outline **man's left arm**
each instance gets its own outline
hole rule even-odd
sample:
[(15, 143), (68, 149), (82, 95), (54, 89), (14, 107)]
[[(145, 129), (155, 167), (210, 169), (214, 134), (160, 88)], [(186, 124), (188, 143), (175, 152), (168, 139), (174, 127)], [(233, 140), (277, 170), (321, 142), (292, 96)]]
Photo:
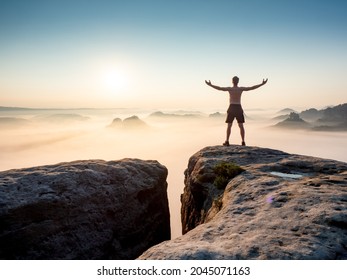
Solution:
[(256, 89), (266, 84), (268, 80), (269, 79), (263, 79), (263, 82), (260, 84), (250, 87), (243, 87), (244, 92), (245, 91), (248, 91)]

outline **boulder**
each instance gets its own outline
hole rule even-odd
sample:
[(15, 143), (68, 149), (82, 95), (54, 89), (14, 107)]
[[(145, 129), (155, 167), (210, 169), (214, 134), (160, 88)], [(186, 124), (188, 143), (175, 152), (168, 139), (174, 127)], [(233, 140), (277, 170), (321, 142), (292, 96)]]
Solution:
[(146, 161), (135, 159), (125, 159), (116, 161), (88, 160), (0, 172), (0, 259), (134, 259), (147, 249), (152, 246), (170, 238), (170, 224), (167, 194), (167, 169), (156, 161)]
[[(173, 240), (164, 242), (151, 248), (141, 255), (138, 259), (288, 259), (292, 260), (315, 259), (347, 259), (347, 163), (331, 160), (287, 153), (276, 150), (254, 147), (235, 146), (228, 147), (218, 146), (205, 148), (195, 154), (190, 158), (185, 175), (185, 186), (182, 198), (182, 227), (185, 234)], [(218, 176), (216, 166), (231, 163), (240, 167), (244, 170), (231, 178), (225, 189), (217, 188)]]

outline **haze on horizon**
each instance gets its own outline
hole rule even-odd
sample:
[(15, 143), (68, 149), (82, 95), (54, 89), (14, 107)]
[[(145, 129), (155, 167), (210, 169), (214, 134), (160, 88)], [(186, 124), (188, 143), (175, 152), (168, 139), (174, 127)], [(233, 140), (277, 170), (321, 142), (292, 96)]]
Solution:
[(76, 1), (13, 0), (0, 2), (0, 106), (64, 108), (98, 107), (117, 108), (183, 108), (190, 109), (227, 107), (227, 96), (223, 93), (213, 91), (203, 83), (206, 78), (221, 86), (229, 86), (233, 75), (239, 75), (241, 86), (251, 86), (261, 82), (263, 78), (269, 78), (268, 84), (255, 92), (244, 94), (243, 103), (245, 108), (283, 108), (287, 107), (316, 108), (344, 103), (347, 85), (344, 75), (347, 71), (347, 39), (345, 35), (347, 2), (335, 0), (329, 1), (277, 1), (273, 0), (259, 1), (218, 0), (214, 1), (170, 1), (148, 0), (112, 1), (108, 0)]

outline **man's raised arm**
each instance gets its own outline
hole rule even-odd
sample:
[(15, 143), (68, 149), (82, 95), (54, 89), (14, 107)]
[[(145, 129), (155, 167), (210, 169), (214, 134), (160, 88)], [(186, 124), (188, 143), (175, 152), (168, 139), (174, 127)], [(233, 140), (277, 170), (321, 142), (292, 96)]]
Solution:
[(205, 83), (211, 87), (218, 90), (224, 91), (228, 91), (230, 89), (227, 87), (220, 87), (212, 84), (210, 80), (209, 81), (205, 80)]
[(260, 84), (250, 87), (244, 87), (243, 89), (244, 91), (248, 91), (256, 89), (266, 84), (268, 80), (269, 79), (263, 79), (263, 82)]

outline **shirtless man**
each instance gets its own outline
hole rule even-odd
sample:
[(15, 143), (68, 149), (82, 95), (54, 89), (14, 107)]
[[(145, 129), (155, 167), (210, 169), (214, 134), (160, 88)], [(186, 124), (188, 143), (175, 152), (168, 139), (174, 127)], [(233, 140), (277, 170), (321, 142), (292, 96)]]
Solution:
[(231, 129), (234, 118), (236, 118), (240, 129), (240, 133), (242, 140), (242, 145), (245, 146), (245, 131), (243, 123), (245, 122), (243, 111), (241, 104), (241, 96), (244, 91), (248, 91), (256, 89), (266, 84), (269, 79), (263, 79), (263, 83), (250, 87), (238, 87), (239, 78), (235, 76), (232, 80), (233, 84), (233, 87), (220, 87), (212, 84), (210, 80), (209, 81), (205, 80), (205, 83), (215, 89), (223, 91), (229, 91), (229, 102), (230, 104), (227, 113), (227, 117), (225, 122), (227, 123), (226, 140), (223, 144), (225, 146), (229, 146), (229, 140), (231, 132)]

